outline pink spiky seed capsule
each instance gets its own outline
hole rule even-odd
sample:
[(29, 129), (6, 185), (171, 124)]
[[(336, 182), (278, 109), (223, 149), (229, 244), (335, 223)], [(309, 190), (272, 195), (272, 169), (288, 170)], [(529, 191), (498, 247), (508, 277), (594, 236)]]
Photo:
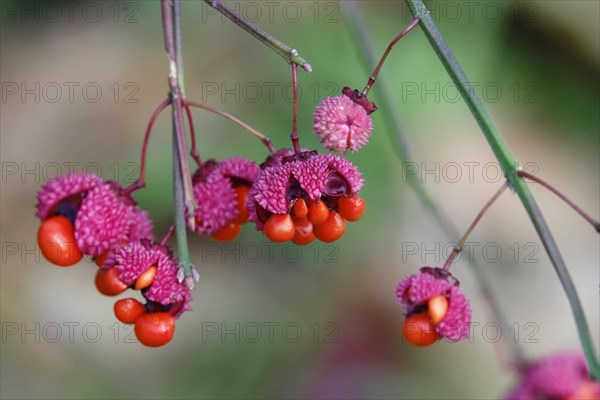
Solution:
[(363, 107), (344, 95), (325, 98), (317, 107), (314, 113), (313, 124), (313, 129), (320, 141), (326, 149), (338, 152), (343, 154), (348, 150), (355, 152), (367, 144), (369, 138), (372, 132), (372, 120)]
[[(458, 282), (449, 272), (439, 268), (423, 267), (419, 273), (408, 276), (399, 283), (396, 290), (397, 299), (403, 306), (404, 312), (407, 317), (404, 324), (414, 324), (412, 328), (416, 326), (424, 329), (429, 327), (424, 325), (422, 319), (426, 317), (440, 338), (445, 337), (456, 342), (468, 337), (471, 318), (471, 311), (468, 301), (458, 286)], [(415, 342), (409, 337), (404, 336), (411, 344), (420, 345), (421, 338), (417, 335), (413, 338)], [(417, 323), (410, 317), (419, 314)]]

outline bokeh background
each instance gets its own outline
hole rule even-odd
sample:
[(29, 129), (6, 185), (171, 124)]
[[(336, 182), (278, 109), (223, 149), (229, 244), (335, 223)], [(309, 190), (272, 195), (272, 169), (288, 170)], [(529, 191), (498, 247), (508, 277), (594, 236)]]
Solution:
[[(512, 342), (528, 360), (579, 345), (573, 319), (560, 283), (517, 196), (505, 194), (482, 220), (469, 240), (472, 249), (452, 268), (472, 304), (474, 325), (470, 341), (413, 348), (401, 339), (402, 312), (393, 295), (396, 282), (424, 265), (441, 265), (457, 238), (446, 237), (405, 181), (414, 172), (461, 233), (501, 183), (498, 167), (484, 137), (419, 29), (401, 40), (382, 69), (393, 97), (390, 106), (401, 120), (415, 163), (407, 164), (396, 157), (394, 132), (380, 111), (373, 115), (375, 127), (369, 146), (347, 157), (359, 166), (367, 182), (361, 194), (367, 203), (367, 214), (333, 245), (318, 243), (302, 248), (270, 244), (248, 224), (236, 241), (224, 245), (192, 235), (189, 244), (202, 278), (194, 291), (193, 311), (178, 320), (174, 341), (159, 349), (148, 349), (135, 342), (131, 327), (117, 323), (112, 310), (115, 299), (101, 296), (94, 288), (95, 265), (86, 261), (66, 270), (47, 264), (36, 249), (35, 191), (47, 180), (61, 173), (88, 171), (128, 184), (137, 178), (142, 135), (151, 112), (168, 93), (159, 2), (35, 2), (1, 1), (1, 147), (2, 169), (1, 212), (1, 398), (499, 398), (517, 379), (510, 366)], [(436, 21), (520, 163), (559, 187), (593, 215), (599, 217), (599, 131), (600, 3), (589, 1), (428, 2)], [(184, 42), (187, 96), (224, 109), (269, 135), (277, 147), (288, 145), (292, 106), (289, 68), (279, 56), (200, 2), (184, 1)], [(321, 1), (227, 2), (299, 52), (315, 69), (310, 75), (300, 71), (300, 126), (302, 146), (320, 148), (311, 129), (313, 109), (323, 97), (340, 93), (342, 86), (363, 87), (370, 73), (343, 12), (345, 2)], [(559, 245), (577, 287), (598, 350), (599, 342), (599, 241), (592, 229), (554, 195), (531, 185)], [(148, 186), (134, 195), (155, 221), (155, 234), (160, 237), (172, 222), (170, 123), (168, 113), (159, 118), (150, 142), (147, 170)], [(261, 162), (267, 153), (259, 142), (230, 122), (197, 110), (194, 115), (202, 158), (244, 156)], [(402, 1), (360, 2), (377, 55), (412, 18)], [(482, 269), (510, 326), (499, 326), (470, 271), (469, 257)], [(377, 83), (371, 93), (376, 103), (380, 95)]]

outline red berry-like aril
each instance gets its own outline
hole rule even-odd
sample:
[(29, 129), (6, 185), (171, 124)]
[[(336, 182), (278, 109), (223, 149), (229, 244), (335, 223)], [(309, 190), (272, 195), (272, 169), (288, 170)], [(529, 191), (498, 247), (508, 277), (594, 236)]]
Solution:
[(325, 222), (328, 218), (330, 213), (328, 208), (324, 201), (320, 201), (316, 202), (309, 199), (307, 203), (308, 212), (307, 217), (308, 221), (312, 223), (313, 225), (317, 225)]
[(115, 268), (108, 269), (98, 269), (96, 274), (95, 283), (98, 290), (101, 293), (108, 296), (113, 296), (117, 295), (121, 293), (128, 288), (127, 284), (121, 280), (119, 276), (120, 272)]
[(157, 266), (151, 266), (138, 277), (135, 282), (134, 289), (137, 290), (141, 290), (145, 288), (150, 286), (153, 282), (157, 272)]
[(293, 239), (295, 235), (296, 231), (294, 222), (289, 214), (272, 214), (265, 223), (264, 228), (264, 233), (271, 241), (276, 242), (285, 242)]
[(580, 383), (578, 388), (569, 396), (564, 398), (564, 400), (576, 400), (593, 399), (597, 399), (600, 397), (599, 394), (598, 382), (590, 379), (586, 379), (586, 380)]
[(110, 251), (111, 250), (108, 250), (106, 251), (100, 255), (94, 258), (95, 263), (98, 267), (102, 267)]
[(350, 197), (339, 197), (337, 204), (337, 212), (346, 220), (352, 222), (357, 221), (361, 219), (365, 211), (366, 207), (364, 200), (358, 196), (354, 196)]
[(137, 338), (143, 345), (151, 347), (158, 347), (166, 344), (172, 339), (175, 329), (175, 319), (169, 312), (157, 312), (155, 313), (147, 313), (139, 317), (135, 322), (134, 330)]
[(137, 299), (133, 298), (125, 298), (117, 301), (114, 305), (114, 310), (116, 318), (120, 321), (127, 324), (132, 324), (140, 317), (145, 313), (145, 309), (142, 303), (140, 303)]
[(240, 225), (246, 223), (248, 220), (250, 213), (246, 205), (248, 194), (250, 187), (248, 186), (242, 185), (234, 188), (236, 195), (237, 208), (239, 213), (238, 217), (232, 222)]
[(344, 219), (335, 211), (331, 211), (326, 221), (320, 224), (313, 226), (313, 232), (316, 237), (320, 240), (324, 242), (333, 242), (337, 240), (344, 234), (346, 227)]
[(315, 237), (313, 230), (313, 225), (305, 218), (298, 218), (294, 219), (295, 229), (296, 229), (295, 234), (292, 240), (294, 244), (301, 245), (305, 245), (309, 244), (314, 241)]
[(67, 218), (61, 215), (57, 215), (43, 221), (38, 230), (37, 240), (41, 251), (45, 258), (50, 262), (56, 265), (64, 267), (73, 265), (80, 261), (83, 255), (77, 246), (74, 234), (74, 228), (72, 222)]
[[(112, 249), (107, 250), (98, 256), (97, 255), (94, 259), (95, 263), (98, 267), (103, 267), (104, 263), (111, 252), (116, 251), (116, 247), (110, 248)], [(118, 244), (118, 246), (122, 246), (128, 243), (124, 241)]]
[(406, 340), (413, 345), (422, 347), (424, 346), (428, 346), (434, 343), (438, 340), (438, 335), (426, 312), (412, 315), (404, 320), (402, 331), (403, 335)]
[(232, 240), (237, 237), (239, 233), (241, 228), (238, 223), (233, 222), (226, 225), (220, 230), (216, 232), (211, 235), (215, 240), (222, 241), (228, 241)]
[(294, 204), (293, 209), (294, 214), (296, 218), (304, 218), (307, 216), (308, 212), (308, 208), (306, 202), (303, 198), (298, 198)]

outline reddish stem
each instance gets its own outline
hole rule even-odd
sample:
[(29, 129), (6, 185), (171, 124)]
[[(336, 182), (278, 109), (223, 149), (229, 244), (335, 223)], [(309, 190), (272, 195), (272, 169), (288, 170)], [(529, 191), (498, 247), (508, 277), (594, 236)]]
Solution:
[(500, 196), (506, 189), (509, 185), (507, 180), (488, 201), (480, 211), (476, 217), (463, 236), (454, 248), (452, 252), (446, 261), (443, 267), (444, 270), (448, 271), (452, 263), (460, 252), (461, 252), (464, 245), (469, 236), (472, 232), (475, 227), (489, 208)]
[(419, 18), (415, 18), (408, 27), (403, 30), (388, 46), (374, 71), (370, 77), (365, 87), (362, 92), (362, 96), (366, 96), (371, 88), (375, 82), (377, 78), (381, 68), (387, 57), (396, 43), (404, 36), (417, 26), (420, 20)]
[(175, 231), (175, 224), (172, 224), (169, 229), (161, 240), (159, 244), (164, 247), (167, 242), (172, 236)]
[(571, 200), (564, 195), (564, 194), (547, 182), (540, 178), (521, 169), (519, 169), (517, 173), (519, 177), (526, 178), (531, 180), (541, 185), (556, 195), (561, 199), (581, 216), (595, 228), (596, 232), (600, 232), (600, 222), (596, 220), (583, 210)]
[(196, 138), (194, 125), (189, 106), (184, 99), (183, 105), (187, 116), (188, 124), (190, 128), (191, 144), (191, 149), (190, 154), (195, 161), (199, 169), (201, 166), (201, 161), (199, 153), (197, 151), (196, 142)]
[(272, 144), (270, 138), (253, 128), (239, 119), (228, 113), (211, 106), (186, 99), (184, 99), (184, 107), (195, 107), (214, 113), (223, 117), (237, 124), (258, 138), (266, 146), (270, 153), (274, 153), (275, 149)]
[(125, 193), (129, 194), (138, 189), (145, 187), (146, 183), (145, 174), (147, 148), (151, 131), (156, 120), (160, 114), (171, 102), (169, 98), (167, 98), (155, 109), (148, 123), (145, 134), (143, 143), (142, 150), (140, 165), (140, 171), (139, 178), (132, 184), (125, 189)]
[(293, 63), (291, 64), (292, 70), (293, 94), (293, 107), (292, 130), (290, 136), (293, 145), (294, 153), (299, 155), (300, 151), (298, 128), (298, 92), (297, 69), (297, 65)]

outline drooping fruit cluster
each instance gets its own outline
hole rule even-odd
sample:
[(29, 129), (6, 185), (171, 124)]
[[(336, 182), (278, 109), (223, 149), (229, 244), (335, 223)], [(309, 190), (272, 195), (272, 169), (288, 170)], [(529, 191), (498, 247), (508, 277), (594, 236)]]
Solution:
[(363, 185), (363, 180), (359, 170), (348, 161), (339, 156), (318, 154), (316, 151), (304, 150), (297, 154), (289, 149), (282, 149), (269, 156), (262, 166), (262, 170), (249, 193), (247, 206), (250, 211), (250, 220), (256, 223), (257, 230), (264, 232), (265, 236), (275, 242), (285, 242), (290, 240), (299, 245), (309, 244), (316, 238), (324, 242), (334, 242), (344, 234), (347, 221), (358, 221), (365, 211), (365, 203), (357, 194)]
[(178, 263), (168, 248), (153, 242), (152, 224), (146, 212), (141, 210), (129, 194), (115, 182), (104, 182), (99, 176), (73, 173), (47, 182), (38, 193), (37, 215), (42, 221), (38, 231), (38, 242), (41, 252), (49, 262), (62, 267), (71, 266), (79, 262), (84, 255), (92, 256), (100, 269), (96, 272), (95, 285), (100, 293), (114, 297), (129, 288), (141, 290), (142, 295), (147, 301), (145, 305), (133, 298), (119, 300), (115, 304), (115, 313), (120, 322), (136, 324), (135, 333), (141, 343), (150, 346), (160, 346), (171, 340), (174, 332), (174, 320), (190, 308), (189, 303), (192, 299), (188, 287), (178, 279)]
[(146, 301), (144, 305), (134, 298), (121, 299), (116, 302), (114, 309), (117, 319), (124, 323), (135, 323), (135, 335), (141, 343), (147, 346), (154, 347), (163, 345), (169, 342), (173, 335), (175, 327), (175, 319), (179, 318), (185, 311), (191, 310), (189, 304), (192, 299), (189, 288), (178, 276), (179, 269), (177, 261), (168, 247), (146, 240), (142, 240), (129, 243), (119, 247), (110, 252), (97, 274), (96, 282), (99, 292), (108, 295), (118, 295), (128, 288), (139, 290)]
[[(114, 307), (115, 315), (121, 322), (135, 324), (135, 332), (140, 342), (148, 346), (160, 346), (170, 341), (174, 332), (176, 319), (189, 308), (194, 275), (186, 277), (170, 249), (165, 246), (172, 229), (159, 244), (154, 240), (151, 222), (146, 212), (141, 210), (131, 196), (132, 191), (145, 186), (145, 175), (140, 171), (140, 180), (126, 189), (114, 182), (105, 182), (98, 176), (87, 174), (72, 174), (49, 181), (38, 192), (37, 216), (43, 221), (38, 232), (38, 242), (45, 258), (56, 265), (67, 266), (76, 264), (85, 255), (91, 256), (100, 268), (96, 274), (95, 283), (99, 292), (108, 296), (119, 295), (129, 288), (140, 291), (145, 303), (131, 297), (118, 300)], [(258, 133), (271, 153), (259, 168), (254, 162), (239, 157), (201, 162), (194, 146), (191, 153), (198, 165), (189, 185), (189, 171), (180, 173), (186, 206), (194, 202), (190, 198), (192, 193), (197, 206), (192, 210), (185, 210), (189, 228), (202, 235), (209, 235), (217, 241), (229, 241), (237, 237), (243, 224), (251, 220), (273, 242), (291, 241), (298, 245), (306, 245), (318, 239), (324, 242), (335, 242), (345, 233), (346, 223), (360, 220), (365, 212), (365, 203), (358, 194), (364, 183), (362, 176), (356, 167), (343, 157), (300, 148), (297, 133), (297, 97), (295, 93), (293, 127), (291, 136), (294, 149), (274, 150), (269, 139)], [(368, 115), (377, 108), (361, 93), (345, 90), (342, 96), (325, 100), (316, 110), (314, 128), (317, 135), (327, 149), (343, 153), (350, 149), (353, 153), (366, 144), (371, 133), (373, 123)], [(141, 171), (144, 171), (146, 145), (154, 120), (169, 103), (170, 99), (161, 103), (153, 115), (147, 128), (143, 150)], [(297, 94), (297, 81), (293, 65), (294, 90)], [(192, 102), (183, 103), (187, 111)], [(191, 117), (189, 131), (194, 132)], [(180, 235), (182, 224), (176, 224)]]
[(456, 342), (468, 337), (471, 318), (471, 311), (468, 301), (459, 288), (459, 282), (447, 271), (441, 268), (423, 267), (418, 274), (410, 275), (400, 282), (396, 290), (397, 299), (403, 306), (406, 317), (403, 327), (403, 336), (410, 343), (416, 346), (427, 346), (444, 337)]
[(135, 201), (115, 182), (105, 182), (99, 177), (93, 174), (73, 173), (48, 181), (38, 192), (37, 215), (42, 222), (38, 231), (38, 242), (41, 252), (48, 261), (60, 266), (70, 266), (80, 261), (83, 255), (98, 257), (119, 244), (134, 240), (152, 239), (152, 224), (146, 212), (139, 209)]

